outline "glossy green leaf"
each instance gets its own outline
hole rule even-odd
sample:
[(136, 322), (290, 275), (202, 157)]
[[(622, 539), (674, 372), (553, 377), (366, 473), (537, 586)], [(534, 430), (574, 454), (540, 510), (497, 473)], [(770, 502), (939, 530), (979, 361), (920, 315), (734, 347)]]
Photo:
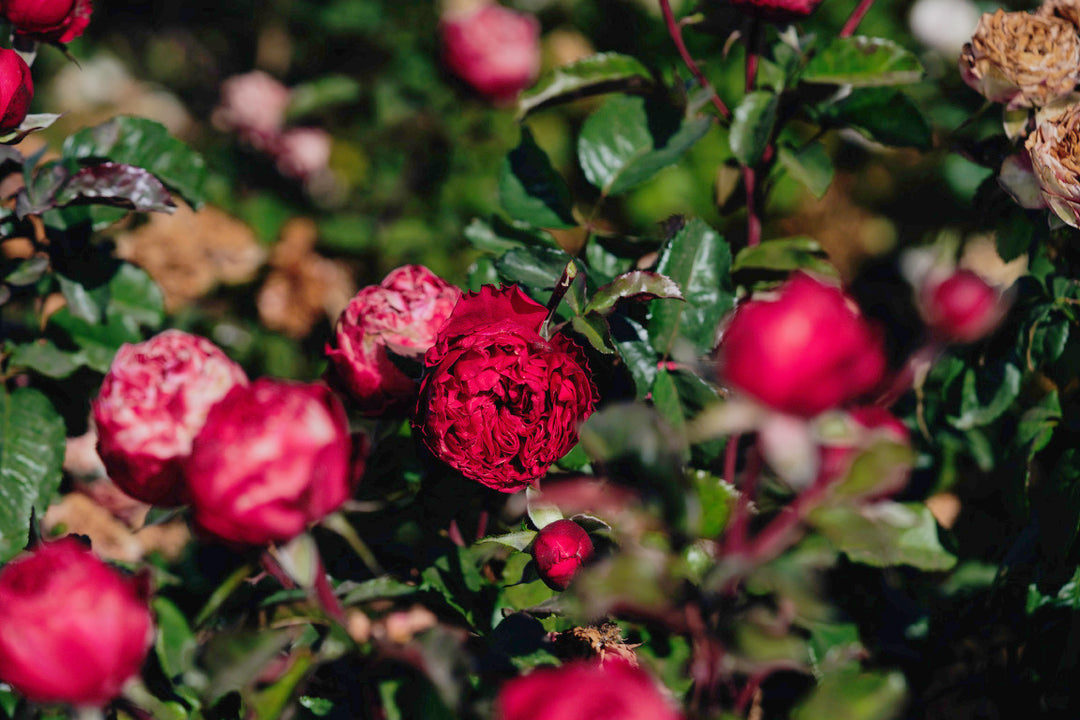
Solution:
[(495, 261), (495, 267), (500, 277), (506, 282), (517, 283), (535, 290), (551, 290), (556, 286), (570, 257), (566, 252), (554, 247), (523, 247), (509, 250)]
[(496, 254), (500, 254), (511, 249), (532, 246), (551, 248), (555, 247), (552, 237), (544, 232), (520, 223), (512, 223), (494, 216), (489, 220), (474, 218), (464, 230), (464, 235), (476, 249)]
[(631, 56), (613, 52), (589, 56), (570, 64), (555, 68), (543, 75), (534, 86), (521, 94), (518, 104), (518, 117), (520, 118), (537, 109), (597, 94), (612, 92), (624, 92), (647, 88), (652, 85), (651, 73), (640, 61)]
[(951, 569), (957, 559), (942, 546), (938, 536), (937, 522), (926, 506), (920, 503), (900, 503), (884, 501), (871, 506), (857, 508), (845, 505), (819, 508), (810, 514), (809, 522), (853, 561), (877, 567), (908, 565), (926, 571), (941, 571)]
[(634, 381), (637, 400), (644, 400), (650, 392), (656, 377), (659, 358), (650, 341), (647, 331), (642, 326), (632, 319), (617, 314), (610, 317), (609, 324), (612, 334), (613, 345)]
[(1020, 393), (1022, 374), (1018, 367), (1010, 363), (999, 363), (980, 368), (969, 367), (964, 375), (959, 416), (949, 419), (953, 426), (961, 430), (966, 430), (987, 425), (995, 420), (1005, 412)]
[(50, 262), (48, 256), (43, 254), (22, 260), (4, 277), (4, 282), (16, 286), (30, 285), (38, 281), (49, 270)]
[(794, 270), (803, 269), (827, 276), (838, 276), (837, 270), (827, 259), (825, 252), (814, 239), (802, 237), (770, 239), (755, 246), (742, 248), (736, 256), (732, 268), (732, 272), (750, 271), (776, 273), (786, 275)]
[(818, 49), (805, 68), (801, 76), (802, 81), (810, 83), (823, 83), (861, 87), (884, 86), (916, 82), (921, 79), (924, 73), (923, 67), (915, 55), (890, 39), (855, 36), (846, 38), (836, 37)]
[(528, 128), (523, 127), (519, 145), (507, 155), (502, 164), (499, 177), (499, 196), (502, 206), (511, 217), (540, 228), (568, 228), (577, 226), (572, 214), (570, 192), (565, 182), (552, 166), (548, 157), (534, 140)]
[(780, 165), (787, 171), (789, 175), (805, 187), (811, 194), (820, 199), (825, 195), (834, 177), (834, 169), (831, 158), (823, 145), (818, 142), (812, 142), (797, 151), (784, 145), (779, 147), (777, 159)]
[(646, 300), (651, 299), (664, 299), (683, 300), (682, 293), (677, 283), (662, 274), (644, 271), (631, 271), (618, 276), (611, 282), (597, 290), (585, 308), (585, 312), (595, 312), (605, 315), (613, 312), (618, 301), (622, 299)]
[(167, 676), (173, 678), (190, 669), (193, 665), (197, 644), (194, 634), (184, 615), (176, 605), (164, 597), (155, 597), (152, 603), (157, 634), (155, 645), (155, 650)]
[(101, 204), (139, 211), (173, 212), (176, 207), (165, 185), (146, 169), (122, 163), (104, 162), (84, 168), (71, 176), (57, 194), (54, 203), (59, 206), (75, 203), (88, 203)]
[(46, 376), (54, 378), (63, 378), (69, 376), (85, 363), (85, 359), (80, 352), (71, 352), (59, 349), (51, 340), (44, 339), (15, 346), (11, 349), (8, 362), (11, 368), (25, 368)]
[(821, 108), (817, 118), (823, 125), (852, 127), (877, 142), (896, 147), (912, 147), (925, 150), (932, 146), (932, 129), (919, 108), (904, 92), (891, 88), (862, 88), (853, 90), (850, 94)]
[(607, 320), (601, 315), (593, 311), (585, 315), (575, 315), (570, 320), (570, 325), (577, 334), (585, 339), (594, 349), (603, 354), (610, 355), (616, 352), (611, 339)]
[(747, 94), (735, 109), (729, 134), (729, 142), (733, 155), (742, 165), (750, 167), (756, 166), (760, 161), (770, 140), (776, 120), (779, 101), (776, 94), (766, 91), (757, 91)]
[(904, 710), (907, 691), (904, 675), (898, 671), (888, 672), (861, 672), (857, 667), (847, 671), (826, 675), (810, 695), (792, 713), (792, 720), (892, 720), (900, 716)]
[(497, 543), (514, 549), (520, 551), (524, 551), (532, 542), (536, 535), (536, 530), (525, 530), (521, 531), (508, 533), (502, 535), (485, 537), (477, 541), (477, 543)]

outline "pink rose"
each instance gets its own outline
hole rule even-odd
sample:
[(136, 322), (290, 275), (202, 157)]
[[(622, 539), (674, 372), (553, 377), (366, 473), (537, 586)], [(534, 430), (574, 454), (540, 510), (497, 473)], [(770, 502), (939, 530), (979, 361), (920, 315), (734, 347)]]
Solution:
[(51, 42), (68, 43), (82, 35), (89, 23), (92, 10), (91, 0), (1, 0), (0, 5), (0, 12), (14, 28), (16, 34), (28, 36), (36, 40)]
[(528, 87), (536, 80), (540, 69), (539, 22), (531, 15), (520, 13), (494, 3), (485, 3), (478, 8), (462, 13), (446, 14), (440, 24), (444, 57), (447, 67), (482, 95), (495, 102), (512, 102), (519, 92)]
[(516, 492), (545, 474), (553, 463), (567, 453), (578, 441), (577, 428), (593, 411), (597, 394), (584, 356), (576, 344), (559, 334), (547, 340), (538, 333), (548, 311), (512, 285), (501, 289), (488, 286), (462, 297), (424, 359), (425, 369), (414, 425), (433, 454), (468, 477), (501, 492)]
[(539, 575), (551, 588), (558, 590), (565, 590), (582, 565), (590, 559), (594, 552), (594, 546), (587, 532), (573, 520), (563, 519), (550, 523), (540, 530), (533, 542), (532, 553)]
[(387, 350), (398, 355), (419, 359), (434, 343), (437, 332), (447, 320), (462, 293), (423, 266), (409, 265), (392, 270), (379, 285), (364, 288), (352, 299), (337, 321), (335, 332), (335, 347), (327, 345), (326, 352), (332, 364), (334, 379), (346, 389), (364, 414), (377, 415), (414, 406), (418, 385), (391, 361)]
[(258, 149), (268, 150), (276, 144), (281, 133), (285, 118), (285, 112), (291, 100), (291, 91), (270, 75), (258, 70), (228, 78), (221, 86), (221, 98), (218, 107), (213, 110), (212, 122), (219, 130), (237, 132), (242, 139)]
[(327, 169), (331, 155), (332, 139), (327, 131), (317, 128), (297, 128), (288, 131), (278, 137), (273, 149), (279, 171), (285, 176), (303, 180)]
[(495, 720), (595, 720), (602, 717), (617, 720), (679, 720), (683, 717), (653, 679), (643, 670), (622, 661), (614, 661), (601, 665), (584, 662), (574, 662), (558, 667), (544, 667), (506, 682), (501, 688), (495, 703)]
[(350, 468), (351, 445), (347, 418), (339, 400), (324, 386), (261, 378), (248, 386), (238, 385), (211, 410), (201, 433), (195, 439), (186, 469), (196, 525), (227, 541), (253, 545), (288, 541), (336, 509), (351, 495), (359, 475)]
[(0, 132), (5, 133), (17, 129), (26, 117), (34, 92), (34, 88), (29, 67), (23, 59), (13, 50), (0, 47)]
[(795, 274), (769, 299), (754, 299), (738, 307), (724, 332), (719, 349), (719, 370), (722, 381), (774, 410), (801, 417), (812, 417), (828, 409), (845, 405), (876, 388), (882, 381), (885, 370), (885, 358), (880, 335), (860, 313), (854, 301), (840, 289), (800, 272)]
[(941, 280), (927, 282), (922, 289), (920, 300), (923, 313), (928, 325), (935, 336), (947, 342), (960, 343), (971, 343), (983, 338), (993, 330), (1003, 317), (1005, 308), (999, 292), (971, 270), (960, 269)]
[(98, 450), (110, 477), (128, 495), (144, 502), (157, 505), (176, 505), (186, 503), (186, 488), (182, 480), (182, 467), (211, 407), (236, 385), (247, 385), (247, 379), (242, 369), (208, 340), (177, 330), (168, 330), (143, 343), (121, 346), (91, 407), (98, 433)]
[(124, 684), (138, 673), (153, 641), (153, 625), (144, 590), (134, 578), (125, 576), (102, 561), (78, 539), (70, 536), (42, 544), (15, 558), (0, 571), (0, 681), (8, 683), (30, 701), (45, 703), (66, 703), (79, 706), (103, 706), (120, 694)]
[(793, 22), (804, 18), (813, 12), (822, 0), (731, 0), (732, 5), (747, 15), (758, 17), (771, 22), (784, 23)]

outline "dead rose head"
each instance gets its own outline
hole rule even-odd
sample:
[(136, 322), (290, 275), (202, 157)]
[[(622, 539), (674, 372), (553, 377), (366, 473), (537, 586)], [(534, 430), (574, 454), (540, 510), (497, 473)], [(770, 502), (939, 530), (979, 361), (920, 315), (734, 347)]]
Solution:
[(339, 400), (324, 386), (262, 378), (247, 386), (237, 386), (211, 410), (201, 433), (196, 437), (185, 469), (192, 499), (194, 521), (199, 527), (224, 540), (251, 545), (288, 541), (344, 503), (351, 494), (360, 473), (351, 468), (351, 446), (347, 418)]
[(772, 22), (781, 23), (790, 23), (809, 16), (823, 0), (731, 0), (731, 4), (736, 8), (746, 14)]
[(29, 67), (16, 51), (0, 47), (0, 132), (7, 132), (17, 129), (26, 117), (34, 92), (34, 88)]
[(549, 587), (558, 590), (565, 590), (584, 563), (590, 559), (594, 552), (594, 545), (587, 532), (573, 520), (561, 519), (550, 523), (539, 530), (533, 542), (532, 553), (539, 575)]
[(557, 667), (544, 667), (506, 682), (502, 687), (495, 702), (495, 720), (593, 720), (597, 718), (610, 718), (620, 720), (681, 720), (682, 716), (675, 708), (673, 703), (646, 671), (619, 660), (604, 663), (574, 662)]
[(377, 415), (394, 410), (410, 409), (416, 404), (417, 384), (392, 362), (387, 352), (418, 359), (434, 344), (437, 332), (447, 320), (461, 296), (461, 291), (422, 266), (409, 265), (392, 270), (379, 285), (364, 288), (352, 299), (338, 320), (335, 329), (335, 347), (327, 345), (326, 353), (331, 362), (335, 382), (343, 386), (364, 414)]
[(210, 409), (235, 386), (248, 384), (244, 371), (209, 340), (177, 330), (168, 330), (143, 343), (122, 346), (116, 355), (91, 407), (98, 434), (98, 450), (111, 478), (127, 495), (154, 505), (178, 505), (186, 501), (186, 487), (182, 478), (182, 465), (190, 452), (193, 439), (200, 431)]
[(28, 36), (36, 40), (51, 42), (68, 43), (82, 35), (89, 23), (92, 10), (91, 0), (1, 0), (0, 5), (0, 12), (14, 28), (16, 34)]
[(60, 702), (80, 706), (101, 707), (119, 695), (126, 682), (138, 673), (153, 640), (153, 625), (144, 590), (135, 578), (126, 577), (99, 559), (89, 548), (73, 536), (38, 546), (15, 558), (0, 571), (0, 669), (0, 680), (9, 684), (30, 701), (46, 703)]
[(1019, 12), (999, 11), (982, 16), (970, 43), (965, 45), (959, 61), (960, 71), (965, 82), (989, 100), (1006, 104), (1009, 108), (1042, 107), (1073, 92), (1080, 77), (1080, 37), (1075, 26), (1062, 18)]
[(1075, 27), (1080, 28), (1080, 2), (1077, 0), (1046, 0), (1040, 7), (1036, 9), (1036, 14), (1041, 16), (1061, 18), (1072, 24)]
[(548, 340), (538, 333), (548, 311), (522, 293), (516, 285), (499, 289), (486, 285), (477, 293), (467, 293), (459, 302), (424, 359), (425, 368), (414, 426), (419, 429), (427, 447), (440, 459), (470, 478), (501, 492), (516, 492), (544, 475), (553, 463), (577, 444), (577, 426), (593, 412), (597, 394), (583, 353), (572, 341), (558, 333)]
[(531, 15), (518, 12), (494, 3), (485, 2), (478, 7), (445, 15), (440, 24), (444, 58), (447, 67), (482, 95), (495, 102), (511, 102), (520, 91), (530, 86), (538, 76), (540, 68), (539, 22)]
[(1028, 137), (1025, 146), (1030, 156), (1032, 166), (1043, 198), (1047, 204), (1062, 221), (1071, 226), (1080, 228), (1080, 104), (1068, 107), (1062, 114), (1039, 123)]
[(753, 299), (739, 306), (724, 331), (718, 353), (720, 380), (772, 409), (799, 417), (812, 417), (828, 409), (843, 406), (874, 389), (884, 379), (885, 357), (880, 335), (860, 313), (854, 301), (840, 289), (800, 272), (793, 275), (777, 292), (774, 298)]

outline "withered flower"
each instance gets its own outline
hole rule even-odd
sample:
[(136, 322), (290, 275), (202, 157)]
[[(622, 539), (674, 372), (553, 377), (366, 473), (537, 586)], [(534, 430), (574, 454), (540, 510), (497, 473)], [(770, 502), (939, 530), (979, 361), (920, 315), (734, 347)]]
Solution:
[(1064, 113), (1040, 123), (1027, 139), (1025, 146), (1030, 154), (1032, 165), (1043, 197), (1052, 210), (1068, 225), (1080, 228), (1080, 105), (1072, 105)]
[(1046, 0), (1036, 11), (1036, 15), (1047, 17), (1055, 17), (1063, 19), (1070, 23), (1075, 27), (1080, 28), (1080, 0)]

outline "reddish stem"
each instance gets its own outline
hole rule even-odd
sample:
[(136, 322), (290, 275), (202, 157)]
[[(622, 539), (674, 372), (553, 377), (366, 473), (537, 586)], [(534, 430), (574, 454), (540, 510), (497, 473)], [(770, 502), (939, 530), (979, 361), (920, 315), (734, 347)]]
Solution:
[(815, 483), (796, 497), (794, 501), (764, 527), (745, 548), (745, 555), (750, 566), (756, 566), (769, 561), (783, 552), (792, 541), (792, 537), (804, 519), (826, 496), (829, 483)]
[(344, 608), (330, 583), (321, 557), (317, 557), (317, 565), (313, 590), (317, 601), (319, 605), (327, 615), (340, 624), (345, 626), (346, 620)]
[(844, 38), (852, 36), (863, 19), (873, 4), (875, 0), (860, 0), (856, 7), (845, 23), (838, 36)]
[(669, 0), (659, 0), (668, 31), (684, 63), (701, 86), (709, 91), (711, 95), (711, 101), (722, 117), (726, 119), (730, 118), (730, 111), (712, 88), (690, 54), (683, 40), (681, 27), (675, 19)]
[[(757, 211), (757, 176), (755, 167), (744, 166), (741, 171), (746, 193), (747, 221), (747, 246), (752, 247), (760, 243), (762, 236), (762, 223)], [(754, 89), (760, 53), (761, 31), (760, 22), (756, 19), (751, 19), (747, 36), (747, 41), (745, 73), (745, 93), (751, 93)]]
[(745, 555), (746, 551), (750, 518), (750, 506), (756, 492), (756, 487), (761, 467), (760, 459), (754, 447), (748, 452), (745, 475), (739, 496), (724, 538), (724, 554)]

